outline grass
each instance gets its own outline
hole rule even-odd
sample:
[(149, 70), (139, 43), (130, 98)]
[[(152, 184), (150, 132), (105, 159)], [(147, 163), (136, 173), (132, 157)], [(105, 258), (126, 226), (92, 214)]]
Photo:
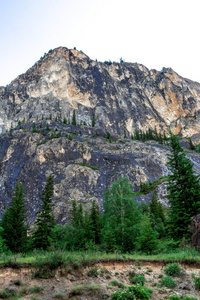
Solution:
[(67, 261), (65, 257), (64, 256), (63, 252), (59, 251), (54, 251), (56, 252), (51, 251), (53, 252), (48, 252), (45, 257), (42, 257), (38, 255), (36, 256), (36, 260), (33, 264), (32, 274), (33, 278), (46, 278), (53, 277), (55, 274), (55, 270), (62, 266), (66, 266), (67, 265)]
[(70, 292), (69, 294), (70, 298), (72, 296), (80, 295), (84, 294), (91, 295), (95, 293), (100, 293), (102, 291), (102, 287), (96, 284), (81, 284), (83, 285), (78, 285), (73, 287)]
[(122, 289), (125, 288), (125, 285), (117, 280), (112, 280), (111, 283), (113, 286), (116, 286)]
[(33, 251), (29, 253), (25, 254), (8, 255), (2, 254), (0, 256), (0, 265), (6, 267), (11, 267), (16, 268), (24, 266), (22, 265), (27, 265), (35, 267), (42, 264), (48, 264), (51, 269), (55, 269), (63, 265), (67, 266), (68, 265), (73, 269), (83, 265), (91, 265), (95, 262), (106, 261), (131, 261), (136, 264), (140, 264), (143, 262), (151, 262), (172, 263), (179, 262), (191, 264), (200, 265), (200, 257), (199, 253), (194, 249), (189, 248), (185, 250), (179, 250), (169, 253), (161, 253), (153, 255), (148, 255), (137, 253), (129, 254), (113, 253), (109, 253), (97, 251), (61, 251)]
[(59, 292), (57, 293), (53, 296), (55, 299), (66, 299), (65, 295), (63, 293)]

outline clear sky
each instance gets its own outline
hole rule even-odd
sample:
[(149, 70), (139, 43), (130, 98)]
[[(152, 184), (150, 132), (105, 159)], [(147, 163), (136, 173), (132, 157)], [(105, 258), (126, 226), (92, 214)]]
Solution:
[(171, 67), (182, 76), (192, 80), (200, 82), (200, 4), (200, 0), (83, 0), (0, 0), (0, 86), (8, 84), (20, 74), (25, 72), (29, 68), (46, 52), (59, 46), (70, 48), (76, 47), (78, 51), (81, 50), (91, 58), (101, 61), (109, 60), (114, 61), (119, 61), (121, 57), (127, 62), (137, 62), (143, 64), (150, 69), (160, 70), (164, 67)]

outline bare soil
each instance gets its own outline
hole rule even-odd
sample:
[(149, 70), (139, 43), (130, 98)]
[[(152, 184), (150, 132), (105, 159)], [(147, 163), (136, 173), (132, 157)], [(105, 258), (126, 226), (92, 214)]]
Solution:
[[(194, 282), (192, 275), (200, 276), (200, 266), (188, 265), (180, 265), (184, 271), (184, 274), (173, 278), (176, 282), (176, 286), (172, 289), (160, 286), (159, 282), (162, 277), (165, 276), (162, 263), (155, 263), (147, 262), (143, 263), (123, 262), (109, 262), (103, 262), (87, 267), (83, 267), (76, 270), (69, 268), (57, 270), (52, 278), (33, 278), (33, 272), (35, 271), (30, 268), (22, 268), (17, 270), (9, 268), (0, 268), (0, 284), (1, 296), (3, 291), (12, 293), (13, 289), (17, 295), (15, 299), (27, 299), (34, 300), (39, 299), (43, 300), (50, 299), (77, 299), (81, 300), (96, 299), (110, 299), (111, 294), (120, 288), (117, 286), (121, 283), (125, 285), (133, 285), (130, 283), (129, 276), (130, 272), (138, 274), (143, 274), (145, 277), (145, 285), (151, 288), (153, 292), (150, 299), (159, 300), (169, 299), (170, 295), (176, 294), (181, 297), (187, 295), (200, 299), (200, 292), (194, 289)], [(0, 300), (4, 297), (0, 296)]]

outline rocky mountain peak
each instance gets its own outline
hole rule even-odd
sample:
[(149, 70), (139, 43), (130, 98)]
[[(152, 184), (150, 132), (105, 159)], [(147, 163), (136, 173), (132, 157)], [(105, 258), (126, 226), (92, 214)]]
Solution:
[[(160, 71), (150, 70), (141, 64), (122, 62), (102, 62), (94, 61), (80, 51), (60, 47), (48, 52), (32, 67), (25, 73), (19, 76), (6, 87), (0, 87), (0, 217), (11, 199), (12, 193), (17, 182), (22, 182), (25, 187), (27, 205), (29, 212), (29, 223), (33, 222), (40, 203), (40, 197), (43, 185), (49, 174), (54, 174), (54, 191), (55, 215), (58, 222), (64, 223), (68, 220), (71, 203), (73, 199), (88, 205), (94, 200), (102, 207), (103, 197), (106, 187), (119, 177), (128, 176), (135, 192), (139, 191), (140, 182), (154, 181), (161, 178), (157, 188), (158, 197), (160, 201), (165, 201), (166, 193), (166, 186), (163, 180), (169, 174), (166, 165), (169, 149), (168, 145), (160, 145), (156, 142), (148, 142), (142, 143), (131, 139), (137, 131), (155, 130), (162, 135), (170, 130), (183, 137), (191, 137), (193, 142), (197, 144), (200, 140), (200, 84), (184, 78), (180, 76), (170, 68), (164, 68)], [(200, 159), (198, 153), (189, 155), (194, 164), (195, 172), (200, 174)], [(150, 201), (152, 194), (139, 196), (139, 201)]]
[(47, 117), (72, 119), (73, 110), (76, 110), (77, 120), (90, 124), (94, 114), (96, 127), (104, 129), (116, 135), (123, 135), (125, 130), (129, 136), (133, 134), (135, 129), (147, 130), (149, 128), (167, 132), (171, 129), (175, 134), (179, 133), (183, 136), (192, 136), (197, 143), (199, 138), (200, 84), (183, 78), (170, 68), (163, 68), (161, 72), (154, 70), (149, 70), (141, 64), (131, 63), (99, 62), (90, 60), (88, 56), (78, 50), (59, 47), (44, 55), (34, 66), (11, 82), (9, 86), (0, 88), (0, 131), (4, 132), (14, 126), (21, 120), (32, 121)]

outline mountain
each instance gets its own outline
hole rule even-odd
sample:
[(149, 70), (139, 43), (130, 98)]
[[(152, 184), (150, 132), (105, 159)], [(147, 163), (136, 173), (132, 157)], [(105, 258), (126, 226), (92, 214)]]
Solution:
[[(61, 47), (50, 51), (25, 73), (19, 76), (6, 87), (0, 87), (0, 210), (2, 215), (11, 198), (16, 182), (20, 181), (25, 185), (27, 207), (29, 212), (29, 223), (33, 222), (40, 203), (40, 196), (45, 180), (49, 174), (53, 173), (55, 182), (54, 209), (57, 221), (63, 223), (67, 222), (73, 198), (88, 207), (93, 199), (97, 201), (102, 208), (103, 195), (107, 186), (121, 176), (128, 176), (136, 192), (139, 191), (140, 182), (153, 181), (158, 180), (158, 194), (161, 201), (165, 201), (166, 191), (166, 185), (161, 178), (169, 173), (166, 164), (169, 147), (154, 141), (140, 142), (131, 140), (137, 130), (147, 131), (149, 128), (165, 135), (171, 130), (182, 137), (191, 137), (195, 144), (200, 143), (200, 84), (182, 77), (169, 68), (165, 68), (160, 72), (153, 70), (149, 70), (142, 64), (101, 62), (93, 61), (85, 54), (76, 50)], [(200, 157), (198, 153), (188, 153), (194, 165), (196, 173), (200, 173)], [(135, 197), (140, 201), (150, 201), (151, 194)], [(183, 144), (188, 148), (188, 143), (186, 139)]]

